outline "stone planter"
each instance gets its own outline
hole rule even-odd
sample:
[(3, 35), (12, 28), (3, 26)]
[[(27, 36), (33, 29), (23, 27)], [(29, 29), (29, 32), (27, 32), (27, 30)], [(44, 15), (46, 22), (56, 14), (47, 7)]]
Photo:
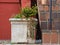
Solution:
[[(31, 34), (30, 33), (28, 28), (30, 19), (26, 20), (27, 19), (22, 19), (10, 18), (9, 20), (11, 23), (11, 42), (14, 43), (27, 43), (28, 42), (28, 38), (27, 34)], [(36, 21), (38, 20), (33, 19)]]

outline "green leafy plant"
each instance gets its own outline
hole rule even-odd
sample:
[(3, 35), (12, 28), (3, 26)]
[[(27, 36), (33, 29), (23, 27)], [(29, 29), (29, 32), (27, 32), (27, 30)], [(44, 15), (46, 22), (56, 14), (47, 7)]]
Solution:
[(34, 6), (30, 7), (26, 7), (21, 10), (21, 13), (19, 13), (13, 16), (15, 17), (12, 18), (27, 18), (35, 16), (37, 13), (37, 6)]
[(32, 8), (30, 7), (26, 7), (22, 9), (22, 14), (27, 18), (32, 17), (30, 16), (35, 16), (37, 13), (37, 6), (32, 6)]
[(32, 6), (32, 15), (36, 15), (38, 13), (38, 9), (37, 6)]
[(13, 17), (16, 18), (22, 18), (22, 14), (17, 14)]
[(27, 18), (29, 18), (30, 17), (32, 13), (32, 9), (28, 7), (24, 7), (26, 8), (22, 9), (22, 14)]

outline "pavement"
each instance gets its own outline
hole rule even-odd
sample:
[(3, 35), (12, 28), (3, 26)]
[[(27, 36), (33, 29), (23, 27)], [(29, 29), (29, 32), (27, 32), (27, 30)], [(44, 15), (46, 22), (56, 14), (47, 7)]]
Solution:
[(42, 43), (37, 44), (31, 43), (30, 44), (28, 43), (29, 44), (23, 43), (25, 44), (21, 43), (17, 43), (13, 44), (15, 43), (9, 43), (12, 41), (8, 40), (0, 40), (0, 45), (60, 45), (60, 44), (56, 44), (46, 43), (47, 44), (44, 43), (40, 44)]
[(0, 44), (1, 45), (60, 45), (60, 44)]

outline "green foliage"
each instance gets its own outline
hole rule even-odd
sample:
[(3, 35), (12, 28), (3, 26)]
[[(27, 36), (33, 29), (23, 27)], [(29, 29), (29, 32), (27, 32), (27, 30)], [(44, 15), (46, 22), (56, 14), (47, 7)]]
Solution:
[(22, 9), (22, 13), (26, 18), (30, 17), (32, 13), (32, 9), (28, 7), (24, 7), (26, 8)]
[(32, 6), (32, 8), (30, 7), (26, 7), (22, 9), (22, 13), (26, 18), (30, 18), (28, 17), (33, 16), (37, 14), (37, 6)]
[(32, 6), (32, 8), (30, 7), (26, 7), (22, 9), (21, 14), (20, 13), (15, 15), (14, 18), (28, 18), (32, 16), (35, 16), (37, 13), (37, 6)]
[(36, 15), (38, 13), (38, 9), (37, 6), (32, 6), (32, 15)]
[(22, 18), (22, 14), (17, 14), (13, 17), (16, 18)]

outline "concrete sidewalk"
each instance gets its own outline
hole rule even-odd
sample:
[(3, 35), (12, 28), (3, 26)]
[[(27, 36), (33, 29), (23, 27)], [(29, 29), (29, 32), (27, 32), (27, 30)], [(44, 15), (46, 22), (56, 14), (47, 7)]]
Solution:
[(1, 45), (42, 45), (40, 44), (0, 44)]
[(60, 45), (60, 44), (0, 44), (1, 45)]

